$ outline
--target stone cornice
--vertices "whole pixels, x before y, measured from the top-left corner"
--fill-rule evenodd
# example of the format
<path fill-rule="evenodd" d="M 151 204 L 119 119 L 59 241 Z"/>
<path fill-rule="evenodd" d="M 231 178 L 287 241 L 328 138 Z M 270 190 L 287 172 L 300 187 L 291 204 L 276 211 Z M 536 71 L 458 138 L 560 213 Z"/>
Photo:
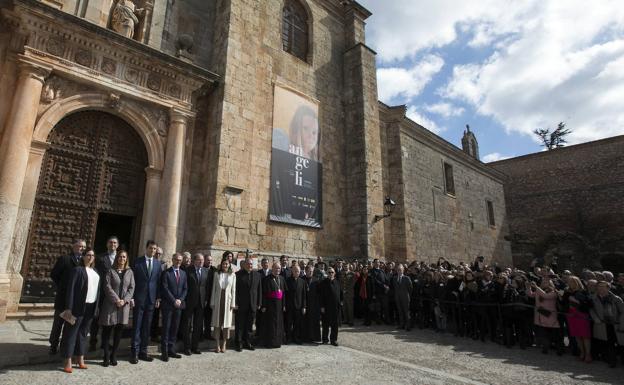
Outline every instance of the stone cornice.
<path fill-rule="evenodd" d="M 2 23 L 9 23 L 15 32 L 11 49 L 43 65 L 50 66 L 56 71 L 91 82 L 102 84 L 126 93 L 132 94 L 139 98 L 168 106 L 172 106 L 191 111 L 195 92 L 213 86 L 220 77 L 211 72 L 161 52 L 139 42 L 124 37 L 114 32 L 34 0 L 2 0 Z"/>
<path fill-rule="evenodd" d="M 444 154 L 448 158 L 453 160 L 482 174 L 494 179 L 499 183 L 503 184 L 506 178 L 504 174 L 480 161 L 473 158 L 454 145 L 428 130 L 405 116 L 406 106 L 399 106 L 391 107 L 379 102 L 380 121 L 398 125 L 400 130 L 411 137 Z"/>

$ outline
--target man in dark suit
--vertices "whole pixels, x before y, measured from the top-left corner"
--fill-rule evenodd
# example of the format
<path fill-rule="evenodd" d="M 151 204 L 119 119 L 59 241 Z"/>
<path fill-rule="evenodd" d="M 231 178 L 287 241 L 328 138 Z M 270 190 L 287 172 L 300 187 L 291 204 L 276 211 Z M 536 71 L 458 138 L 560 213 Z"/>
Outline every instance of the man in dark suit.
<path fill-rule="evenodd" d="M 131 346 L 131 353 L 130 363 L 137 364 L 139 359 L 150 362 L 154 360 L 147 355 L 147 347 L 149 339 L 152 318 L 154 309 L 160 307 L 160 278 L 162 270 L 160 261 L 154 257 L 158 248 L 157 244 L 152 240 L 148 240 L 146 246 L 145 255 L 136 259 L 133 269 L 135 283 L 133 321 L 133 332 Z"/>
<path fill-rule="evenodd" d="M 260 275 L 261 281 L 269 275 L 271 274 L 271 270 L 269 266 L 269 262 L 267 258 L 262 258 L 260 268 L 257 270 Z M 264 314 L 261 312 L 257 312 L 256 317 L 256 338 L 260 335 L 263 329 L 263 318 Z M 262 292 L 260 295 L 262 296 Z"/>
<path fill-rule="evenodd" d="M 319 288 L 319 300 L 322 317 L 322 343 L 327 344 L 329 340 L 333 346 L 338 346 L 337 340 L 338 334 L 338 324 L 343 298 L 342 289 L 339 281 L 335 277 L 335 270 L 332 268 L 328 268 L 328 278 L 322 281 Z M 331 335 L 329 335 L 329 330 L 331 327 Z"/>
<path fill-rule="evenodd" d="M 205 309 L 207 302 L 207 286 L 209 271 L 204 265 L 204 254 L 197 253 L 193 256 L 192 265 L 186 268 L 188 292 L 186 300 L 186 306 L 183 312 L 186 316 L 184 318 L 186 322 L 182 325 L 183 330 L 184 350 L 185 355 L 196 354 L 201 354 L 198 345 L 202 335 Z"/>
<path fill-rule="evenodd" d="M 99 306 L 100 308 L 104 299 L 105 282 L 106 276 L 110 269 L 111 269 L 114 262 L 119 244 L 119 240 L 116 236 L 112 236 L 107 239 L 107 251 L 96 256 L 95 269 L 100 277 L 100 285 Z M 95 320 L 91 323 L 89 351 L 95 351 L 97 347 L 97 336 L 99 328 L 99 323 Z"/>
<path fill-rule="evenodd" d="M 284 255 L 283 255 L 281 256 L 280 257 L 280 262 L 281 268 L 280 275 L 281 275 L 285 278 L 283 279 L 288 279 L 292 274 L 291 268 L 289 267 L 288 266 L 288 256 Z"/>
<path fill-rule="evenodd" d="M 179 253 L 175 253 L 172 258 L 172 266 L 163 273 L 161 277 L 162 319 L 161 348 L 162 360 L 166 362 L 170 357 L 175 358 L 181 358 L 181 355 L 176 353 L 176 348 L 177 334 L 182 311 L 185 307 L 185 302 L 188 291 L 186 272 L 181 267 L 183 260 L 183 255 Z"/>
<path fill-rule="evenodd" d="M 81 239 L 76 239 L 72 244 L 72 252 L 68 255 L 62 256 L 58 258 L 52 270 L 50 275 L 56 287 L 53 323 L 49 339 L 50 345 L 49 353 L 53 355 L 57 353 L 64 322 L 64 320 L 60 318 L 59 314 L 66 310 L 67 306 L 65 302 L 67 289 L 71 272 L 75 267 L 81 264 L 82 255 L 86 247 L 86 242 Z"/>
<path fill-rule="evenodd" d="M 213 260 L 211 255 L 206 255 L 204 259 L 204 266 L 207 270 L 206 293 L 206 302 L 208 306 L 205 306 L 204 315 L 204 338 L 212 340 L 213 339 L 211 329 L 212 310 L 209 305 L 210 303 L 213 285 L 214 277 L 215 273 L 217 269 L 213 265 Z"/>
<path fill-rule="evenodd" d="M 397 309 L 399 321 L 399 328 L 409 331 L 411 326 L 410 315 L 410 304 L 413 286 L 412 281 L 408 276 L 404 275 L 404 267 L 402 263 L 397 266 L 397 275 L 393 279 L 395 302 Z"/>
<path fill-rule="evenodd" d="M 236 307 L 235 324 L 235 348 L 239 353 L 243 347 L 250 350 L 255 350 L 251 342 L 250 336 L 252 331 L 254 319 L 261 306 L 262 299 L 261 278 L 260 273 L 252 270 L 253 266 L 253 262 L 251 257 L 247 256 L 242 265 L 242 269 L 236 272 L 236 288 L 235 303 Z"/>
<path fill-rule="evenodd" d="M 286 280 L 287 289 L 286 294 L 286 306 L 287 330 L 286 328 L 287 343 L 294 342 L 298 344 L 302 344 L 304 335 L 303 330 L 303 318 L 306 312 L 307 302 L 307 289 L 305 280 L 300 277 L 300 270 L 299 266 L 292 266 L 292 276 Z"/>
<path fill-rule="evenodd" d="M 374 258 L 372 265 L 373 268 L 369 271 L 369 277 L 372 281 L 375 287 L 375 297 L 373 300 L 373 313 L 372 315 L 379 325 L 381 324 L 384 314 L 383 309 L 383 305 L 386 300 L 386 296 L 389 290 L 389 285 L 387 284 L 385 272 L 379 268 L 379 260 Z"/>

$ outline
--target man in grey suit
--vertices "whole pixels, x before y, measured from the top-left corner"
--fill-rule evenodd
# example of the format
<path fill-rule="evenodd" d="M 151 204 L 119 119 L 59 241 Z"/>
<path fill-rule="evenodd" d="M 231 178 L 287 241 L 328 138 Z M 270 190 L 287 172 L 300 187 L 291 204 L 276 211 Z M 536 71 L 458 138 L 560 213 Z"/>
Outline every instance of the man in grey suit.
<path fill-rule="evenodd" d="M 200 253 L 193 254 L 192 264 L 186 268 L 188 287 L 188 293 L 186 299 L 186 305 L 183 329 L 184 351 L 184 355 L 201 354 L 198 346 L 202 333 L 205 309 L 207 302 L 207 291 L 212 288 L 207 288 L 210 273 L 209 269 L 204 267 L 204 255 Z"/>
<path fill-rule="evenodd" d="M 411 323 L 410 320 L 410 312 L 409 308 L 412 291 L 412 282 L 410 278 L 404 274 L 404 268 L 403 264 L 399 264 L 396 269 L 397 273 L 393 279 L 395 301 L 399 318 L 399 328 L 409 331 Z"/>

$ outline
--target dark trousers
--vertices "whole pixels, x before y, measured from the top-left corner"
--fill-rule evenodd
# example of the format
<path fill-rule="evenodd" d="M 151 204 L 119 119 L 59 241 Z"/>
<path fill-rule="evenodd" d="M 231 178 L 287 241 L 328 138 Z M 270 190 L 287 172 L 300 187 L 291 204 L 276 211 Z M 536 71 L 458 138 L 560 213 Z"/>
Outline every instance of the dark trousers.
<path fill-rule="evenodd" d="M 177 332 L 179 327 L 181 317 L 182 309 L 164 307 L 161 312 L 162 314 L 162 322 L 161 345 L 161 353 L 176 353 Z"/>
<path fill-rule="evenodd" d="M 337 341 L 338 333 L 338 318 L 337 314 L 333 317 L 326 315 L 322 315 L 322 341 L 325 342 L 331 341 L 332 343 Z M 331 329 L 331 335 L 329 330 L 329 329 Z M 329 340 L 328 338 L 329 335 Z"/>
<path fill-rule="evenodd" d="M 160 308 L 156 309 L 157 308 L 153 308 L 151 317 L 149 334 L 152 338 L 157 339 L 157 338 L 160 334 L 160 327 L 159 323 L 161 310 Z"/>
<path fill-rule="evenodd" d="M 89 340 L 90 346 L 95 347 L 97 344 L 97 336 L 99 329 L 99 323 L 97 322 L 92 322 L 91 324 L 89 336 Z"/>
<path fill-rule="evenodd" d="M 250 336 L 252 332 L 253 324 L 256 312 L 252 307 L 249 307 L 245 309 L 240 308 L 236 311 L 235 320 L 235 342 L 241 346 L 241 344 L 250 344 L 251 342 Z"/>
<path fill-rule="evenodd" d="M 76 320 L 73 326 L 66 322 L 63 328 L 63 332 L 61 346 L 61 353 L 63 358 L 70 358 L 73 356 L 84 356 L 87 350 L 88 334 L 93 317 L 95 306 L 95 304 L 87 304 L 84 315 L 80 316 L 76 316 Z"/>
<path fill-rule="evenodd" d="M 147 354 L 147 347 L 149 342 L 152 320 L 154 309 L 154 305 L 141 304 L 141 305 L 135 307 L 133 313 L 133 332 L 131 345 L 132 355 L 141 354 Z"/>
<path fill-rule="evenodd" d="M 411 326 L 409 306 L 410 301 L 407 299 L 402 301 L 400 300 L 395 302 L 397 310 L 398 315 L 399 327 L 402 328 L 409 329 Z"/>
<path fill-rule="evenodd" d="M 208 338 L 212 338 L 211 327 L 212 311 L 211 307 L 207 305 L 204 309 L 204 337 Z M 209 299 L 207 303 L 210 303 Z"/>
<path fill-rule="evenodd" d="M 302 324 L 303 320 L 302 309 L 291 309 L 286 313 L 287 317 L 287 327 L 286 331 L 287 337 L 287 341 L 290 342 L 301 343 L 303 339 L 303 329 Z"/>
<path fill-rule="evenodd" d="M 203 332 L 204 314 L 204 309 L 200 306 L 193 306 L 195 307 L 184 309 L 184 316 L 182 320 L 182 331 L 185 350 L 197 350 L 199 342 Z"/>
<path fill-rule="evenodd" d="M 55 309 L 53 318 L 53 322 L 51 330 L 49 339 L 50 345 L 58 348 L 65 321 L 58 315 L 63 311 Z"/>
<path fill-rule="evenodd" d="M 119 346 L 122 333 L 124 326 L 125 325 L 119 324 L 118 325 L 102 326 L 102 345 L 104 353 L 104 357 L 106 358 L 110 356 L 115 357 Z M 113 340 L 112 349 L 111 351 L 110 338 L 111 334 L 113 334 Z"/>

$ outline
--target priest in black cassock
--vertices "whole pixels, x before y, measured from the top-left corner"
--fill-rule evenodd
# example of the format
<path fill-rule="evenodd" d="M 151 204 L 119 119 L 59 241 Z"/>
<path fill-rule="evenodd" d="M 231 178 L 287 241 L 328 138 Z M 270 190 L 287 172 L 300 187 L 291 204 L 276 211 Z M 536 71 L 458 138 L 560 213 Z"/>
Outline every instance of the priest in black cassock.
<path fill-rule="evenodd" d="M 320 311 L 322 315 L 322 343 L 326 345 L 329 341 L 333 346 L 338 346 L 337 340 L 338 334 L 338 326 L 343 298 L 343 294 L 340 282 L 336 278 L 336 271 L 332 268 L 328 268 L 328 278 L 322 281 L 319 287 L 319 297 Z M 331 327 L 331 334 L 328 332 Z"/>
<path fill-rule="evenodd" d="M 282 346 L 284 335 L 284 322 L 283 315 L 285 311 L 285 293 L 287 289 L 284 277 L 280 275 L 281 267 L 279 263 L 273 263 L 271 274 L 264 278 L 262 286 L 262 291 L 263 295 L 261 312 L 263 313 L 263 332 L 261 337 L 264 346 L 268 348 L 278 348 Z"/>

